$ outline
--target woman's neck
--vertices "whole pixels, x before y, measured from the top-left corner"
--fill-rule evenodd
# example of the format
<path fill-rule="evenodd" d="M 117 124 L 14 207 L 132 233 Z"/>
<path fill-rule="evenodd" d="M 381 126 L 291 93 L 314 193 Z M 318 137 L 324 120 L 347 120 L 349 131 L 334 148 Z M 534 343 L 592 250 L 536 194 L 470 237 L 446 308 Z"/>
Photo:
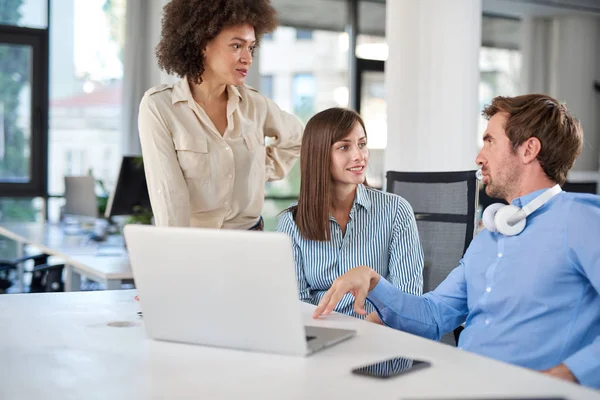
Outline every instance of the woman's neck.
<path fill-rule="evenodd" d="M 212 80 L 203 78 L 203 82 L 199 84 L 190 83 L 190 87 L 192 95 L 194 99 L 198 104 L 202 104 L 211 103 L 227 100 L 227 88 L 225 84 L 216 83 Z"/>
<path fill-rule="evenodd" d="M 348 214 L 352 208 L 356 195 L 357 185 L 353 184 L 339 184 L 333 183 L 332 188 L 331 203 L 330 208 L 333 214 L 339 213 Z"/>

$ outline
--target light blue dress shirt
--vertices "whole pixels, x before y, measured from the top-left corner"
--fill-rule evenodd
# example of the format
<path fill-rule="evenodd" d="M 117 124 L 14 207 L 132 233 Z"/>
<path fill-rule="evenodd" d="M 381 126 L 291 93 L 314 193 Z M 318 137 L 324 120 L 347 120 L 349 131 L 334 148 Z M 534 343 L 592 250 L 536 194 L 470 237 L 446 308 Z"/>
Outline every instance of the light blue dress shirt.
<path fill-rule="evenodd" d="M 367 265 L 389 280 L 393 285 L 407 293 L 418 295 L 422 293 L 423 254 L 418 235 L 414 214 L 408 202 L 399 196 L 358 185 L 354 202 L 344 234 L 334 218 L 330 216 L 330 226 L 331 240 L 327 242 L 308 240 L 302 237 L 290 211 L 283 213 L 279 220 L 277 231 L 286 233 L 292 239 L 299 296 L 301 300 L 316 305 L 331 286 L 334 280 L 351 269 L 363 265 Z M 347 293 L 334 310 L 354 317 L 365 318 L 353 312 L 354 297 Z M 367 311 L 371 313 L 375 309 L 367 303 Z"/>
<path fill-rule="evenodd" d="M 401 293 L 382 278 L 368 296 L 387 325 L 411 333 L 438 340 L 443 335 L 465 322 L 465 330 L 460 334 L 459 347 L 495 359 L 537 370 L 545 370 L 563 362 L 583 385 L 600 388 L 600 196 L 561 192 L 528 217 L 524 231 L 516 236 L 508 237 L 485 230 L 475 237 L 457 268 L 433 291 L 419 297 Z M 522 207 L 544 191 L 540 190 L 514 200 L 512 204 Z"/>

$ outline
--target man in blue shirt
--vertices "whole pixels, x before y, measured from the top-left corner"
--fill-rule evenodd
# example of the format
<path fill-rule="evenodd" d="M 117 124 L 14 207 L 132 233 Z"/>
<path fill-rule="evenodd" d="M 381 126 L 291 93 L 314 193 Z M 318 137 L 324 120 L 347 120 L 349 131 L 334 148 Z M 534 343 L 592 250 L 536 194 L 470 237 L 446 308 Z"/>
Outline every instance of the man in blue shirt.
<path fill-rule="evenodd" d="M 526 95 L 512 98 L 498 97 L 482 112 L 489 120 L 482 149 L 475 162 L 481 166 L 487 195 L 506 199 L 513 207 L 486 210 L 484 220 L 487 228 L 475 237 L 457 268 L 433 291 L 421 296 L 408 295 L 393 287 L 366 265 L 354 268 L 336 280 L 315 311 L 314 318 L 330 313 L 343 295 L 349 292 L 355 293 L 355 311 L 364 315 L 364 303 L 366 298 L 376 307 L 378 317 L 388 326 L 435 340 L 464 322 L 465 328 L 459 339 L 459 347 L 492 358 L 541 371 L 547 374 L 600 389 L 600 196 L 560 192 L 560 188 L 582 147 L 582 131 L 578 122 L 555 99 L 542 95 Z"/>

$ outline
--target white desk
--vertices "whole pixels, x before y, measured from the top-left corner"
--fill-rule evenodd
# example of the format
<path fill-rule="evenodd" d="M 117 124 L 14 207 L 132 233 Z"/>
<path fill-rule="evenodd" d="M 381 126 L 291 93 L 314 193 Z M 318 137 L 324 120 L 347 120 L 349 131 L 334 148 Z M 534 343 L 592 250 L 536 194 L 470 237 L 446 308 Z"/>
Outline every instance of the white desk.
<path fill-rule="evenodd" d="M 438 343 L 342 315 L 335 315 L 316 322 L 309 317 L 313 306 L 302 304 L 307 324 L 355 329 L 359 332 L 354 338 L 305 358 L 275 355 L 154 341 L 146 338 L 142 319 L 136 315 L 139 306 L 134 300 L 135 290 L 118 291 L 11 295 L 0 296 L 0 398 L 13 400 L 28 399 L 329 399 L 410 399 L 457 398 L 559 395 L 574 400 L 600 400 L 600 393 L 583 387 L 544 376 L 538 373 L 491 360 Z M 349 373 L 352 367 L 398 355 L 425 359 L 434 363 L 431 368 L 387 380 L 356 376 Z M 131 327 L 109 327 L 114 322 L 126 322 Z"/>
<path fill-rule="evenodd" d="M 108 289 L 118 289 L 123 281 L 133 279 L 128 257 L 122 243 L 122 238 L 109 238 L 108 242 L 95 243 L 88 240 L 86 235 L 66 235 L 60 226 L 47 223 L 1 223 L 0 228 L 0 235 L 16 241 L 20 245 L 30 245 L 49 255 L 58 257 L 65 262 L 65 291 L 70 291 L 80 287 L 80 276 L 85 276 L 95 281 L 105 284 Z M 23 274 L 22 267 L 19 267 L 19 278 L 20 290 L 22 291 Z"/>

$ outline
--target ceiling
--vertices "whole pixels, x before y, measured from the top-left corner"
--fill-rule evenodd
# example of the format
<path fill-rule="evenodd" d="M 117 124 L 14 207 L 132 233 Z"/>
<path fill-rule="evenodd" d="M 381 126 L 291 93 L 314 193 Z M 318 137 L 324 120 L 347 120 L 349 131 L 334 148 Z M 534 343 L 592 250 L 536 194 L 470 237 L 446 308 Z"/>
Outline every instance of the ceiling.
<path fill-rule="evenodd" d="M 482 41 L 483 45 L 514 49 L 519 48 L 519 19 L 525 16 L 588 15 L 600 16 L 600 0 L 482 0 L 483 13 L 482 28 Z M 347 0 L 270 0 L 278 11 L 282 25 L 311 29 L 335 31 L 344 31 L 347 18 Z M 359 21 L 359 33 L 378 36 L 385 36 L 385 0 L 361 0 L 358 7 Z"/>

